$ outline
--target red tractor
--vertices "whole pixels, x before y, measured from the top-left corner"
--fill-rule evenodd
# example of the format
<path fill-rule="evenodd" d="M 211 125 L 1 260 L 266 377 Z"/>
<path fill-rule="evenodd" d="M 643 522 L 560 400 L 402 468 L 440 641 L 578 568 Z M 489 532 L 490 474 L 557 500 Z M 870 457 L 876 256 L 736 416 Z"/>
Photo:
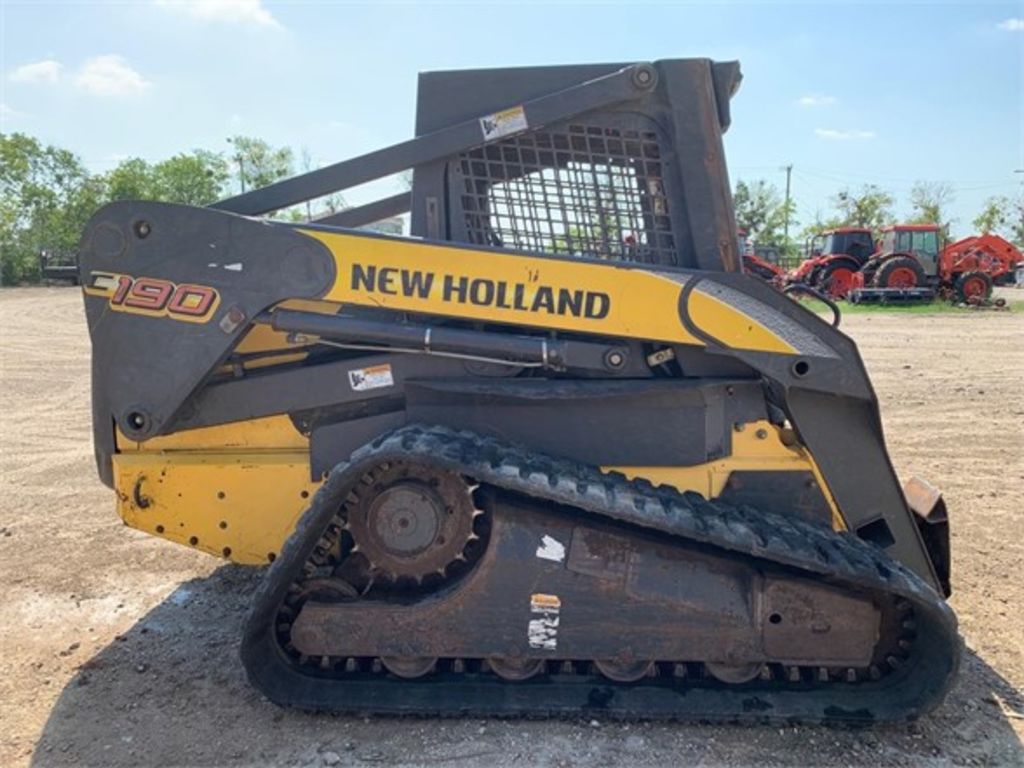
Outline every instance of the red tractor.
<path fill-rule="evenodd" d="M 877 251 L 864 263 L 856 277 L 850 298 L 862 301 L 908 298 L 927 299 L 937 294 L 967 303 L 979 303 L 990 299 L 993 285 L 1012 280 L 1015 268 L 1024 261 L 1024 254 L 1012 244 L 997 235 L 973 236 L 942 246 L 940 228 L 934 224 L 901 224 L 885 228 Z"/>
<path fill-rule="evenodd" d="M 756 276 L 768 283 L 775 285 L 780 285 L 785 274 L 784 270 L 775 263 L 764 258 L 758 254 L 755 247 L 748 238 L 745 230 L 740 227 L 737 231 L 739 249 L 742 255 L 743 271 Z"/>
<path fill-rule="evenodd" d="M 993 286 L 1014 283 L 1015 272 L 1024 266 L 1024 254 L 1012 243 L 997 235 L 985 234 L 966 238 L 946 246 L 940 255 L 939 264 L 939 275 L 957 275 L 955 286 L 956 296 L 966 302 L 971 303 L 989 298 Z"/>
<path fill-rule="evenodd" d="M 931 300 L 937 293 L 968 303 L 979 303 L 990 298 L 993 285 L 1011 281 L 1016 267 L 1024 262 L 1024 254 L 1012 244 L 997 235 L 984 235 L 966 238 L 942 247 L 939 226 L 932 224 L 901 224 L 885 228 L 876 248 L 869 228 L 849 227 L 829 231 L 812 240 L 810 257 L 786 277 L 786 283 L 805 283 L 835 298 L 850 298 L 855 301 L 892 300 Z"/>
<path fill-rule="evenodd" d="M 875 251 L 872 230 L 859 227 L 845 227 L 828 231 L 815 237 L 810 244 L 810 255 L 794 270 L 786 276 L 786 282 L 807 284 L 836 298 L 844 298 L 855 284 L 855 276 Z"/>

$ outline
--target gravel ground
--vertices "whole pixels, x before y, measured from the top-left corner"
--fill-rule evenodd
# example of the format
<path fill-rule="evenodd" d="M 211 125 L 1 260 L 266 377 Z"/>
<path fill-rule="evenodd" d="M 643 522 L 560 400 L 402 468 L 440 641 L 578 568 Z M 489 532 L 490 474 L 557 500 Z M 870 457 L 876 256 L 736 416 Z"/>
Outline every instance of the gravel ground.
<path fill-rule="evenodd" d="M 1024 765 L 1024 634 L 1020 617 L 1024 594 L 1018 565 L 1024 560 L 1024 342 L 1024 313 L 977 311 L 935 315 L 859 314 L 848 317 L 843 328 L 858 340 L 880 397 L 893 460 L 902 477 L 918 474 L 943 487 L 952 514 L 955 606 L 967 646 L 962 677 L 939 712 L 912 725 L 855 731 L 808 727 L 726 727 L 686 724 L 398 719 L 316 716 L 278 709 L 248 687 L 236 651 L 240 625 L 258 574 L 125 528 L 114 514 L 112 494 L 94 477 L 89 428 L 88 343 L 78 291 L 65 288 L 0 290 L 0 446 L 0 616 L 0 765 L 194 765 L 585 766 L 598 765 Z"/>

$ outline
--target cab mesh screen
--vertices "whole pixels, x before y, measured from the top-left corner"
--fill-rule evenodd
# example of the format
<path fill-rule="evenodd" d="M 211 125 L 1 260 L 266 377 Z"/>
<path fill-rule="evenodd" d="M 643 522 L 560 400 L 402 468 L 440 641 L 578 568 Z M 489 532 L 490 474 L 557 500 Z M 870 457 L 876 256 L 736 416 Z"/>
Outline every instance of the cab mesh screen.
<path fill-rule="evenodd" d="M 481 245 L 558 254 L 649 263 L 675 264 L 675 250 L 662 174 L 661 152 L 655 133 L 570 124 L 566 132 L 532 131 L 461 154 L 459 163 L 462 179 L 462 201 L 469 241 Z"/>

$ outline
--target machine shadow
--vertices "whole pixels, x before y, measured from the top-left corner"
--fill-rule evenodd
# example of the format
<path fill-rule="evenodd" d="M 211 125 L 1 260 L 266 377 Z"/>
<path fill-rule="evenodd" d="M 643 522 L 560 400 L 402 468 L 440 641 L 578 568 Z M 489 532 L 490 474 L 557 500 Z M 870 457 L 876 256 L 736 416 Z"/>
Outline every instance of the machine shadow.
<path fill-rule="evenodd" d="M 373 743 L 378 749 L 366 760 L 406 765 L 411 757 L 387 759 L 389 744 L 412 743 L 435 723 L 426 719 L 366 718 L 311 714 L 275 707 L 249 686 L 237 654 L 242 622 L 261 572 L 227 564 L 206 577 L 185 582 L 127 631 L 81 665 L 52 708 L 30 761 L 33 766 L 78 765 L 211 765 L 281 762 L 317 763 L 319 753 L 326 749 L 342 751 Z M 968 648 L 957 685 L 939 712 L 914 724 L 872 729 L 876 743 L 925 758 L 968 753 L 988 764 L 1024 754 L 1024 749 L 1000 703 L 1017 712 L 1024 710 L 1024 695 Z M 726 727 L 692 724 L 654 725 L 699 739 L 712 732 L 722 747 L 750 739 L 750 727 Z M 762 729 L 773 738 L 766 746 L 785 762 L 786 750 L 804 741 L 812 727 L 779 729 L 777 725 Z M 865 730 L 829 730 L 829 738 L 853 746 L 864 738 Z M 615 742 L 619 726 L 612 724 L 587 736 Z M 479 745 L 477 718 L 462 729 Z M 542 723 L 521 721 L 520 725 L 536 732 Z M 459 725 L 448 720 L 451 737 L 458 737 Z M 412 752 L 412 762 L 435 762 Z M 555 728 L 587 727 L 571 722 L 558 724 Z M 500 756 L 500 745 L 496 743 L 490 759 Z"/>

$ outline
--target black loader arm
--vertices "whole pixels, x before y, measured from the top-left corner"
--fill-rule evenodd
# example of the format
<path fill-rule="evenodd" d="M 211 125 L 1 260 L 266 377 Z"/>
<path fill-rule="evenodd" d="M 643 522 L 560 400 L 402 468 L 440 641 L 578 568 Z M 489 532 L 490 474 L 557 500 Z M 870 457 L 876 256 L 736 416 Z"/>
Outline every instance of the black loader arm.
<path fill-rule="evenodd" d="M 288 298 L 319 298 L 334 281 L 334 263 L 327 248 L 287 228 L 204 209 L 156 203 L 117 202 L 104 207 L 93 216 L 83 236 L 79 267 L 93 352 L 92 360 L 94 445 L 101 479 L 110 484 L 115 425 L 130 439 L 142 441 L 167 431 L 182 404 L 226 357 L 257 314 Z"/>
<path fill-rule="evenodd" d="M 841 511 L 847 528 L 861 538 L 874 543 L 911 568 L 941 594 L 950 595 L 948 540 L 948 525 L 944 515 L 939 518 L 911 508 L 900 485 L 887 451 L 877 397 L 855 342 L 807 309 L 755 278 L 745 275 L 719 273 L 707 276 L 684 289 L 680 308 L 685 324 L 694 325 L 688 317 L 686 296 L 698 290 L 713 294 L 735 306 L 745 306 L 748 314 L 756 317 L 793 347 L 797 354 L 781 354 L 731 347 L 710 335 L 706 336 L 709 351 L 740 359 L 765 377 L 771 400 L 781 408 L 812 455 Z M 925 542 L 934 539 L 936 544 L 927 548 Z"/>

